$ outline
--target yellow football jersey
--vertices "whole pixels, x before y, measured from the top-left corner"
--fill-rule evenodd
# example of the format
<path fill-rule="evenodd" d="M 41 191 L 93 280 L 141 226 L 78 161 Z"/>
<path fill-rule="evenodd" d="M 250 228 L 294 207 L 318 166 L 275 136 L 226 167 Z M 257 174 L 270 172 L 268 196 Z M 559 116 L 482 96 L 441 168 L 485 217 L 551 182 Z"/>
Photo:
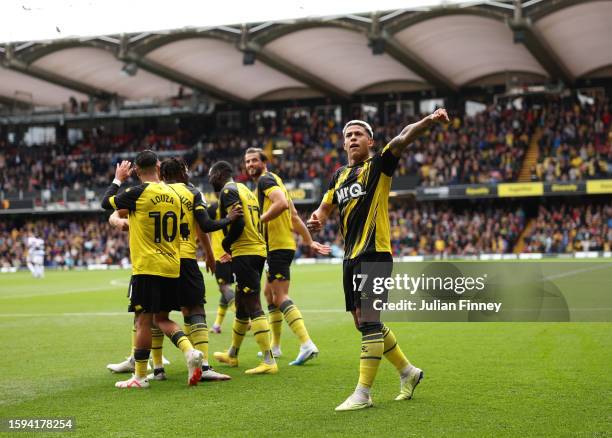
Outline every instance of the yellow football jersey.
<path fill-rule="evenodd" d="M 350 166 L 343 166 L 336 171 L 329 184 L 328 189 L 323 198 L 324 203 L 338 206 L 339 214 L 339 227 L 344 240 L 345 250 L 345 259 L 353 259 L 366 253 L 381 252 L 391 253 L 390 225 L 388 212 L 389 208 L 389 195 L 393 174 L 400 160 L 392 154 L 389 144 L 382 151 L 377 153 L 363 162 Z"/>
<path fill-rule="evenodd" d="M 132 266 L 132 271 L 134 275 L 144 274 L 175 278 L 180 275 L 180 241 L 179 230 L 182 214 L 181 199 L 167 184 L 148 182 L 137 186 L 126 189 L 123 193 L 112 196 L 107 200 L 114 209 L 129 209 L 129 242 Z"/>
<path fill-rule="evenodd" d="M 266 245 L 261 232 L 260 211 L 257 199 L 253 193 L 244 184 L 233 182 L 228 182 L 223 188 L 220 193 L 220 199 L 219 203 L 221 212 L 221 217 L 225 217 L 230 210 L 239 202 L 243 207 L 245 227 L 240 236 L 231 246 L 232 256 L 253 255 L 266 256 Z"/>
<path fill-rule="evenodd" d="M 207 206 L 202 194 L 192 184 L 177 183 L 173 183 L 168 185 L 176 192 L 180 199 L 183 209 L 183 218 L 180 227 L 180 257 L 187 259 L 196 259 L 198 238 L 196 227 L 198 227 L 194 213 L 198 210 L 204 210 Z"/>
<path fill-rule="evenodd" d="M 293 228 L 291 218 L 291 209 L 286 209 L 279 216 L 264 224 L 263 232 L 269 251 L 284 249 L 296 251 L 296 242 L 293 233 Z M 288 201 L 291 202 L 291 198 L 280 177 L 271 172 L 266 172 L 260 176 L 257 185 L 257 195 L 259 204 L 262 214 L 268 210 L 271 204 L 269 194 L 276 190 L 280 190 Z"/>

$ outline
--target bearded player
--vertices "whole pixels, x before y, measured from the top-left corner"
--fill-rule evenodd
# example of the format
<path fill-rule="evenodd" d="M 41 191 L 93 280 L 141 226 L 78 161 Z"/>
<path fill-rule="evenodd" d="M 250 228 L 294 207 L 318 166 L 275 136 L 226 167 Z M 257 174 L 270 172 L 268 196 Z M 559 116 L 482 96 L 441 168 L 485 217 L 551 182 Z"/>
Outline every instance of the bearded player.
<path fill-rule="evenodd" d="M 260 148 L 248 148 L 245 154 L 245 166 L 250 177 L 256 185 L 256 193 L 262 214 L 260 219 L 263 226 L 263 232 L 267 247 L 267 279 L 264 292 L 268 305 L 268 316 L 272 333 L 272 351 L 275 357 L 281 357 L 280 340 L 283 317 L 300 342 L 300 350 L 295 360 L 289 365 L 302 365 L 317 356 L 319 351 L 309 335 L 302 315 L 297 306 L 289 297 L 290 267 L 295 254 L 296 246 L 294 231 L 298 232 L 304 239 L 304 244 L 320 255 L 329 255 L 330 247 L 313 241 L 308 230 L 296 211 L 290 196 L 280 177 L 267 169 L 267 157 Z"/>
<path fill-rule="evenodd" d="M 411 399 L 415 388 L 423 377 L 423 371 L 410 363 L 401 350 L 392 331 L 380 322 L 380 317 L 364 316 L 363 309 L 368 310 L 362 301 L 371 290 L 371 284 L 365 286 L 367 290 L 358 292 L 355 278 L 369 271 L 373 265 L 377 275 L 390 276 L 393 268 L 388 211 L 388 201 L 392 177 L 404 150 L 431 126 L 436 123 L 449 121 L 446 110 L 438 109 L 432 114 L 417 122 L 406 127 L 379 152 L 374 152 L 373 130 L 368 123 L 360 120 L 348 121 L 343 130 L 344 148 L 348 155 L 349 164 L 336 171 L 319 207 L 311 216 L 306 225 L 313 233 L 321 230 L 334 208 L 338 207 L 340 230 L 345 243 L 345 252 L 343 266 L 343 281 L 346 310 L 352 313 L 356 328 L 362 333 L 359 379 L 356 389 L 335 411 L 344 411 L 361 409 L 373 406 L 370 391 L 373 384 L 383 355 L 393 364 L 400 374 L 400 392 L 396 400 Z"/>

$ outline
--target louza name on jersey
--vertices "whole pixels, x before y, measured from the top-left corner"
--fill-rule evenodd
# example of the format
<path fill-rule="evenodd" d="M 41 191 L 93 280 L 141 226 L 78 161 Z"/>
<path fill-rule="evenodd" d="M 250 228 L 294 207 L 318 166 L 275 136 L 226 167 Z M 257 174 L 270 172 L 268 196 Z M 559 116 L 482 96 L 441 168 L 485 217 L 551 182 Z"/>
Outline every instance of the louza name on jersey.
<path fill-rule="evenodd" d="M 366 195 L 366 193 L 363 189 L 362 184 L 356 182 L 347 187 L 343 187 L 338 189 L 336 193 L 338 203 L 342 203 L 348 199 L 355 199 L 360 197 Z"/>
<path fill-rule="evenodd" d="M 174 198 L 171 196 L 167 194 L 158 194 L 160 195 L 156 195 L 150 199 L 153 204 L 156 205 L 162 202 L 167 203 L 174 204 Z"/>

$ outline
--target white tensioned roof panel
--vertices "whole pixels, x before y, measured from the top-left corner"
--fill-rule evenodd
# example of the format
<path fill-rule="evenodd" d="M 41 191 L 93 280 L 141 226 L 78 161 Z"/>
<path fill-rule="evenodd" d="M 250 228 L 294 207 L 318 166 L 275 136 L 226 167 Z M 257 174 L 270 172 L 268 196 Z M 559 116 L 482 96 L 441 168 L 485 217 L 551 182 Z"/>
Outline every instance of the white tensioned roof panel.
<path fill-rule="evenodd" d="M 596 1 L 565 8 L 545 16 L 535 23 L 536 28 L 542 33 L 552 48 L 576 78 L 592 71 L 612 64 L 612 2 L 606 1 Z"/>
<path fill-rule="evenodd" d="M 146 57 L 165 66 L 229 92 L 247 100 L 251 100 L 276 90 L 294 88 L 307 88 L 304 84 L 258 61 L 253 65 L 243 65 L 243 54 L 230 43 L 212 38 L 191 38 L 166 44 L 148 53 Z"/>
<path fill-rule="evenodd" d="M 432 18 L 413 25 L 395 34 L 396 39 L 449 79 L 456 85 L 461 86 L 480 78 L 505 71 L 526 72 L 547 76 L 546 72 L 522 44 L 514 44 L 511 30 L 503 22 L 488 18 L 465 14 Z"/>
<path fill-rule="evenodd" d="M 53 106 L 60 105 L 69 101 L 70 97 L 73 97 L 79 101 L 86 101 L 88 97 L 80 93 L 24 74 L 0 67 L 0 95 L 3 96 L 27 102 L 31 102 L 38 105 Z"/>
<path fill-rule="evenodd" d="M 354 93 L 364 88 L 384 82 L 395 81 L 408 81 L 424 83 L 424 80 L 407 68 L 386 54 L 378 55 L 373 55 L 365 35 L 353 31 L 332 27 L 316 27 L 287 34 L 266 44 L 265 48 L 277 55 L 307 71 L 323 79 L 348 93 Z"/>
<path fill-rule="evenodd" d="M 135 100 L 150 98 L 167 98 L 178 94 L 179 85 L 139 69 L 134 77 L 122 74 L 121 70 L 124 64 L 106 50 L 86 47 L 79 47 L 59 50 L 42 57 L 34 62 L 33 65 L 71 79 Z"/>

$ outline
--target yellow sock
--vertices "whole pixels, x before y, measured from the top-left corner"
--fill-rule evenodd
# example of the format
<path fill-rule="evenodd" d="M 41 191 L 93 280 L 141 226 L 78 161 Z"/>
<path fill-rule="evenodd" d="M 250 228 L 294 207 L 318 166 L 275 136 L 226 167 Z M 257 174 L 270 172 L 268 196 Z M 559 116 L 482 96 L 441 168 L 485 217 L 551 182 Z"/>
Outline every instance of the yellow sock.
<path fill-rule="evenodd" d="M 237 356 L 241 345 L 243 341 L 248 328 L 249 321 L 248 319 L 244 320 L 236 318 L 235 317 L 233 324 L 232 343 L 231 348 L 232 352 L 232 356 Z"/>
<path fill-rule="evenodd" d="M 134 349 L 135 367 L 135 375 L 139 378 L 147 378 L 147 365 L 149 358 L 150 350 L 146 349 Z"/>
<path fill-rule="evenodd" d="M 359 384 L 365 387 L 369 388 L 373 385 L 384 350 L 384 344 L 382 332 L 376 332 L 362 336 L 360 361 L 359 374 Z"/>
<path fill-rule="evenodd" d="M 227 310 L 228 306 L 219 304 L 217 311 L 216 318 L 214 324 L 216 326 L 221 326 L 224 320 Z"/>
<path fill-rule="evenodd" d="M 310 337 L 304 323 L 304 321 L 301 313 L 295 304 L 290 300 L 286 300 L 281 304 L 280 309 L 283 313 L 284 317 L 292 331 L 298 338 L 301 344 L 303 344 L 309 341 Z"/>
<path fill-rule="evenodd" d="M 208 329 L 204 315 L 192 315 L 185 318 L 185 326 L 186 330 L 185 332 L 194 348 L 202 352 L 203 354 L 203 362 L 208 365 L 208 344 L 209 340 L 208 333 Z"/>
<path fill-rule="evenodd" d="M 131 352 L 130 356 L 132 357 L 134 356 L 136 339 L 136 335 L 137 331 L 135 323 L 132 328 L 131 347 Z"/>
<path fill-rule="evenodd" d="M 272 346 L 280 346 L 280 340 L 282 329 L 283 315 L 279 308 L 272 304 L 268 306 L 268 318 L 272 335 Z"/>
<path fill-rule="evenodd" d="M 178 330 L 173 332 L 170 337 L 173 343 L 184 353 L 185 353 L 193 349 L 193 346 L 185 334 L 182 330 Z"/>
<path fill-rule="evenodd" d="M 153 361 L 154 368 L 163 368 L 162 354 L 162 350 L 164 335 L 160 329 L 156 327 L 152 327 L 151 331 L 152 333 L 152 344 L 151 353 Z"/>
<path fill-rule="evenodd" d="M 384 357 L 388 360 L 394 365 L 397 370 L 401 372 L 406 367 L 410 365 L 410 363 L 406 357 L 397 343 L 395 336 L 391 329 L 385 326 L 384 325 L 382 331 L 384 342 Z"/>
<path fill-rule="evenodd" d="M 271 349 L 270 344 L 270 327 L 267 319 L 265 315 L 262 315 L 251 320 L 251 328 L 256 341 L 262 353 L 270 352 Z"/>

